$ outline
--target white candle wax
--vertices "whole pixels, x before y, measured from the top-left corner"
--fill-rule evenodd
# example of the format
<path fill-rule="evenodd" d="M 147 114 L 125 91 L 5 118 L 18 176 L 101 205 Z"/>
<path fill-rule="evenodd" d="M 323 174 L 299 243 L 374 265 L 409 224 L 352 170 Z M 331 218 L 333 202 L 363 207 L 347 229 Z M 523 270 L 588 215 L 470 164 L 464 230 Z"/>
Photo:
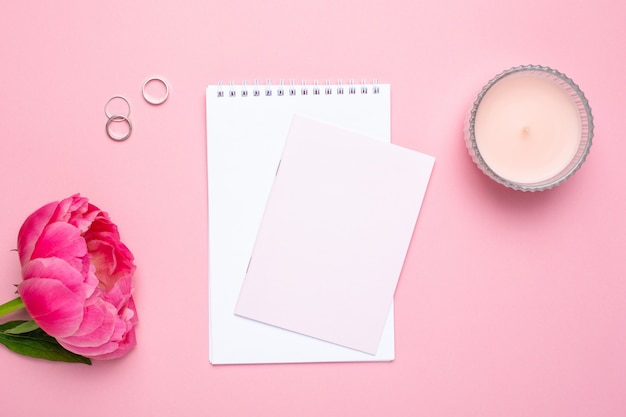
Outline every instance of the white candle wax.
<path fill-rule="evenodd" d="M 476 143 L 485 162 L 497 174 L 509 180 L 521 183 L 534 183 L 549 179 L 565 168 L 576 154 L 581 139 L 581 122 L 577 107 L 567 93 L 552 81 L 532 73 L 519 72 L 503 78 L 492 87 L 483 98 L 476 114 L 475 127 Z"/>
<path fill-rule="evenodd" d="M 496 180 L 514 188 L 532 190 L 549 188 L 573 173 L 583 161 L 591 143 L 592 129 L 591 114 L 583 95 L 569 79 L 546 68 L 536 67 L 520 70 L 521 66 L 494 80 L 481 94 L 475 105 L 471 122 L 473 129 L 472 143 L 468 144 L 476 154 L 477 162 L 486 173 Z"/>

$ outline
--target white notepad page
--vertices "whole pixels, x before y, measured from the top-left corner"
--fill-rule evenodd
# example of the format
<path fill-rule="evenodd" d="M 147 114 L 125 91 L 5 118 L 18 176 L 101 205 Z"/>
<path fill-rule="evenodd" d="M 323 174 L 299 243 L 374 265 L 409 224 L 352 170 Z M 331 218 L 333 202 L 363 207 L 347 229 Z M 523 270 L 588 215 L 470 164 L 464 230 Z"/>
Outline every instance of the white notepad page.
<path fill-rule="evenodd" d="M 394 338 L 393 305 L 390 310 L 376 356 L 234 315 L 234 310 L 249 261 L 293 116 L 297 114 L 331 124 L 390 143 L 390 85 L 376 85 L 368 85 L 351 87 L 334 85 L 316 87 L 260 86 L 258 96 L 254 94 L 255 86 L 209 86 L 206 91 L 207 148 L 209 207 L 209 335 L 210 362 L 214 364 L 371 361 L 389 361 L 394 359 Z M 245 88 L 247 96 L 241 94 Z"/>

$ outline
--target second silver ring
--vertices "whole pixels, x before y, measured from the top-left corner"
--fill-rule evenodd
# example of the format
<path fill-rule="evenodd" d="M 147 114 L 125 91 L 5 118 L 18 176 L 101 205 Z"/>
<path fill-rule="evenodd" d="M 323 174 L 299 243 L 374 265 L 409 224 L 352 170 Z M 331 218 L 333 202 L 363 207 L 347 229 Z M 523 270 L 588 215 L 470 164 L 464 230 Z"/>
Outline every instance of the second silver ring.
<path fill-rule="evenodd" d="M 132 124 L 130 120 L 127 116 L 119 114 L 115 114 L 110 116 L 107 121 L 105 127 L 106 132 L 110 139 L 117 141 L 123 141 L 129 138 L 132 132 Z M 128 131 L 123 134 L 115 134 L 115 132 L 112 132 L 110 128 L 111 122 L 125 122 L 128 126 Z"/>
<path fill-rule="evenodd" d="M 131 110 L 131 106 L 129 101 L 125 97 L 120 95 L 115 95 L 117 96 L 112 96 L 106 103 L 104 107 L 104 111 L 107 118 L 109 119 L 113 117 L 108 111 L 108 107 L 110 103 L 114 100 L 118 99 L 123 100 L 126 104 L 128 108 L 128 112 L 124 115 L 118 112 L 114 112 L 118 115 L 121 115 L 127 118 L 130 116 Z"/>
<path fill-rule="evenodd" d="M 150 104 L 157 105 L 161 104 L 166 101 L 169 95 L 169 86 L 167 82 L 163 79 L 158 77 L 152 77 L 147 79 L 142 86 L 142 94 L 145 100 Z M 165 89 L 165 93 L 159 97 L 154 97 L 150 95 L 147 91 L 147 86 L 151 83 L 156 83 L 154 82 L 162 84 Z"/>

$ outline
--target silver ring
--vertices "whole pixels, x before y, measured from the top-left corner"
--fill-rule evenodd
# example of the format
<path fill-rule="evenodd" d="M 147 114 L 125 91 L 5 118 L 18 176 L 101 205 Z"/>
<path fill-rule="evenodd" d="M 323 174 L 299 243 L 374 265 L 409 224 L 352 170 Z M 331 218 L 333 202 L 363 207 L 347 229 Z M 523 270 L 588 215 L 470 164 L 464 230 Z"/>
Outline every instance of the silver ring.
<path fill-rule="evenodd" d="M 157 105 L 161 104 L 166 101 L 169 95 L 169 86 L 166 81 L 158 77 L 154 77 L 147 79 L 144 83 L 142 87 L 142 94 L 145 100 L 150 104 Z M 164 86 L 166 90 L 164 96 L 159 98 L 155 98 L 149 95 L 146 91 L 146 87 L 149 83 L 154 81 L 159 82 Z"/>
<path fill-rule="evenodd" d="M 131 106 L 129 102 L 124 96 L 118 95 L 110 98 L 109 99 L 106 103 L 104 107 L 104 111 L 107 118 L 111 119 L 113 116 L 108 113 L 107 109 L 110 102 L 114 100 L 115 99 L 120 99 L 126 102 L 126 103 L 128 107 L 128 111 L 126 115 L 118 114 L 116 115 L 118 116 L 122 116 L 127 119 L 130 115 L 131 110 Z M 120 118 L 116 120 L 114 121 L 121 121 L 124 119 Z"/>
<path fill-rule="evenodd" d="M 119 114 L 115 114 L 110 116 L 107 121 L 105 127 L 106 132 L 110 139 L 117 141 L 123 141 L 129 138 L 132 132 L 132 124 L 130 120 L 127 116 Z M 126 122 L 128 125 L 128 132 L 122 136 L 118 136 L 114 134 L 109 130 L 111 122 Z"/>

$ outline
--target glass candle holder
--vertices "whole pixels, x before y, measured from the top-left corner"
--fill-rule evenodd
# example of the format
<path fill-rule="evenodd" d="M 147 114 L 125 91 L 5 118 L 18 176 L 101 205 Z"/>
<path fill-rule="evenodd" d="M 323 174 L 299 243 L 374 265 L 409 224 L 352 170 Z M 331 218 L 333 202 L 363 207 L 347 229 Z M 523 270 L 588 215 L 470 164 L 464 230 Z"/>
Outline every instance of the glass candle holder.
<path fill-rule="evenodd" d="M 466 124 L 465 139 L 470 156 L 482 171 L 491 178 L 504 186 L 523 191 L 543 191 L 554 187 L 564 182 L 578 170 L 585 160 L 592 144 L 593 132 L 593 117 L 587 100 L 580 88 L 567 76 L 551 68 L 533 65 L 513 67 L 499 74 L 488 83 L 477 96 Z"/>

